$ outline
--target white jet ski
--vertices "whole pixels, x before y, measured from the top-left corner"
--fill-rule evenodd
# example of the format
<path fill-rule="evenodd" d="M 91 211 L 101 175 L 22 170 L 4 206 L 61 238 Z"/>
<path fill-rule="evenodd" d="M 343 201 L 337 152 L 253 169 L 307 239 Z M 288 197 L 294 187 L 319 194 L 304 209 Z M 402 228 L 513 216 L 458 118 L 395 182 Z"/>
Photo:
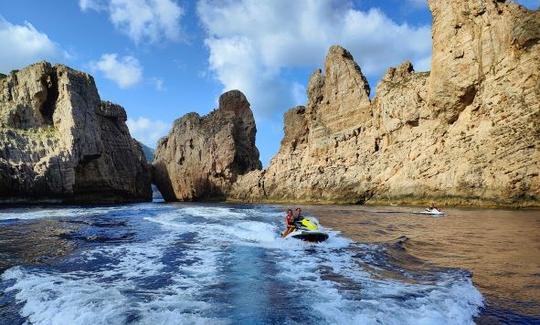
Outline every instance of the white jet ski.
<path fill-rule="evenodd" d="M 430 215 L 437 216 L 441 216 L 445 215 L 445 213 L 436 208 L 427 208 L 423 211 L 414 213 L 417 214 Z"/>
<path fill-rule="evenodd" d="M 285 237 L 285 239 L 292 238 L 298 239 L 311 242 L 321 242 L 327 240 L 329 236 L 327 233 L 320 231 L 320 225 L 317 219 L 313 218 L 307 218 L 303 217 L 303 218 L 295 223 L 296 229 Z"/>

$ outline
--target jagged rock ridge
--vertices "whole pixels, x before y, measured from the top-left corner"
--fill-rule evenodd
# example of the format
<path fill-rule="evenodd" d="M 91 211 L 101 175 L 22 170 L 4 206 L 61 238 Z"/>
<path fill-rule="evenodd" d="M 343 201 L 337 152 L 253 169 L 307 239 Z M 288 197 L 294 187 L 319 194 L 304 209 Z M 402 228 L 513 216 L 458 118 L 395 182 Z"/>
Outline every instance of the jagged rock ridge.
<path fill-rule="evenodd" d="M 166 201 L 191 201 L 209 199 L 224 199 L 228 194 L 231 184 L 235 182 L 238 176 L 257 169 L 261 169 L 261 163 L 259 159 L 259 153 L 255 145 L 256 126 L 249 103 L 241 91 L 233 90 L 220 95 L 219 108 L 207 115 L 202 117 L 195 113 L 190 113 L 175 121 L 174 125 L 168 136 L 159 141 L 154 157 L 154 181 Z"/>
<path fill-rule="evenodd" d="M 307 106 L 295 108 L 285 114 L 285 135 L 279 151 L 266 170 L 252 172 L 241 177 L 231 190 L 231 198 L 241 200 L 340 202 L 363 203 L 367 201 L 415 202 L 432 200 L 452 204 L 481 204 L 538 206 L 540 196 L 539 166 L 540 118 L 540 12 L 530 11 L 513 3 L 497 1 L 433 1 L 428 2 L 433 13 L 433 48 L 432 71 L 428 73 L 416 73 L 409 62 L 388 70 L 377 88 L 375 99 L 369 101 L 369 86 L 349 52 L 338 46 L 331 47 L 325 62 L 325 71 L 316 71 L 309 80 Z"/>
<path fill-rule="evenodd" d="M 122 107 L 100 100 L 93 78 L 88 74 L 79 72 L 62 65 L 52 65 L 46 62 L 41 62 L 13 72 L 0 81 L 0 201 L 53 199 L 63 201 L 108 202 L 151 200 L 150 169 L 137 142 L 131 138 L 126 122 L 126 113 Z"/>

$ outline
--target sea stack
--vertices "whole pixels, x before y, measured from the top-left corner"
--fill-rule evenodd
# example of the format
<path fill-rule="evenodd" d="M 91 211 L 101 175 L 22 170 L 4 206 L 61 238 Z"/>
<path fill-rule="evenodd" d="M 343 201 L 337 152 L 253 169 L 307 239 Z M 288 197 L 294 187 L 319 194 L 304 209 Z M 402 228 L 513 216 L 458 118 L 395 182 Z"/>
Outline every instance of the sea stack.
<path fill-rule="evenodd" d="M 219 99 L 219 107 L 206 116 L 200 116 L 196 113 L 190 113 L 175 121 L 173 128 L 168 135 L 159 141 L 155 154 L 153 164 L 153 179 L 166 201 L 176 201 L 217 200 L 226 199 L 231 186 L 239 176 L 251 171 L 261 169 L 261 163 L 259 159 L 259 153 L 255 145 L 256 127 L 250 105 L 243 93 L 237 90 L 232 90 L 221 95 Z"/>
<path fill-rule="evenodd" d="M 307 88 L 308 101 L 306 107 L 296 107 L 285 114 L 285 135 L 279 151 L 266 170 L 252 172 L 240 178 L 231 191 L 231 197 L 242 201 L 298 201 L 348 203 L 380 202 L 385 203 L 422 203 L 434 201 L 444 204 L 520 206 L 540 206 L 540 12 L 528 10 L 512 2 L 496 1 L 434 1 L 428 1 L 433 14 L 433 55 L 431 72 L 415 72 L 410 61 L 388 70 L 377 87 L 375 98 L 369 99 L 369 85 L 349 52 L 338 46 L 330 47 L 323 71 L 318 70 L 312 75 Z"/>
<path fill-rule="evenodd" d="M 0 202 L 53 200 L 63 202 L 85 202 L 89 203 L 147 201 L 151 199 L 151 178 L 149 166 L 146 162 L 140 145 L 131 137 L 126 124 L 126 112 L 121 106 L 108 102 L 101 102 L 92 76 L 61 65 L 52 65 L 46 62 L 41 62 L 29 66 L 19 71 L 14 71 L 0 79 Z"/>

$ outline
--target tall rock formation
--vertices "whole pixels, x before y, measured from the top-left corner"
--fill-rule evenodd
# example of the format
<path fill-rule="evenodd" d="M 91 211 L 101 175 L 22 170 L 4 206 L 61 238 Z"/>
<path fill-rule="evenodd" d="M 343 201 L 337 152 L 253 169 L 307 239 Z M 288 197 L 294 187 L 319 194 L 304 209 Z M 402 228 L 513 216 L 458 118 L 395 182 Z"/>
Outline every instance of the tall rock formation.
<path fill-rule="evenodd" d="M 409 62 L 388 70 L 378 86 L 374 100 L 369 101 L 369 86 L 349 52 L 338 46 L 331 47 L 325 62 L 325 72 L 316 71 L 309 80 L 307 106 L 295 108 L 285 114 L 285 135 L 278 153 L 272 160 L 267 170 L 253 172 L 241 177 L 231 190 L 231 197 L 240 200 L 302 201 L 363 203 L 367 201 L 416 202 L 433 200 L 441 203 L 528 206 L 540 206 L 540 77 L 540 13 L 530 11 L 513 3 L 491 0 L 432 1 L 428 2 L 433 13 L 433 56 L 431 73 L 416 73 Z"/>
<path fill-rule="evenodd" d="M 190 113 L 175 121 L 173 128 L 168 136 L 159 141 L 154 157 L 154 181 L 166 201 L 191 201 L 207 199 L 224 199 L 228 194 L 231 184 L 235 182 L 238 176 L 257 169 L 261 169 L 261 163 L 259 159 L 259 153 L 255 145 L 256 127 L 250 105 L 245 96 L 239 91 L 235 90 L 223 93 L 219 99 L 219 108 L 202 117 L 195 113 Z"/>
<path fill-rule="evenodd" d="M 45 61 L 29 66 L 19 71 L 14 71 L 0 80 L 0 201 L 53 199 L 63 201 L 108 202 L 151 200 L 150 169 L 137 142 L 131 138 L 126 122 L 126 113 L 122 107 L 100 100 L 93 78 L 88 74 L 74 70 L 62 65 L 51 65 Z"/>

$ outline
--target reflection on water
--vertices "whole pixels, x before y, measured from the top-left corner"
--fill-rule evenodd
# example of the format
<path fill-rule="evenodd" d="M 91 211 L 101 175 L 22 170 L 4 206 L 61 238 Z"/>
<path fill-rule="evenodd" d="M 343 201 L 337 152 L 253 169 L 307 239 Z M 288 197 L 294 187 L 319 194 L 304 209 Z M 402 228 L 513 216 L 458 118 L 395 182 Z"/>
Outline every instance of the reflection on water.
<path fill-rule="evenodd" d="M 386 242 L 401 238 L 405 252 L 419 258 L 415 263 L 429 263 L 434 265 L 467 269 L 473 273 L 473 282 L 482 293 L 489 303 L 519 313 L 540 316 L 540 210 L 446 209 L 447 215 L 443 217 L 422 216 L 408 213 L 419 210 L 415 208 L 338 206 L 309 206 L 304 209 L 318 217 L 323 225 L 342 230 L 347 237 L 362 243 Z"/>

